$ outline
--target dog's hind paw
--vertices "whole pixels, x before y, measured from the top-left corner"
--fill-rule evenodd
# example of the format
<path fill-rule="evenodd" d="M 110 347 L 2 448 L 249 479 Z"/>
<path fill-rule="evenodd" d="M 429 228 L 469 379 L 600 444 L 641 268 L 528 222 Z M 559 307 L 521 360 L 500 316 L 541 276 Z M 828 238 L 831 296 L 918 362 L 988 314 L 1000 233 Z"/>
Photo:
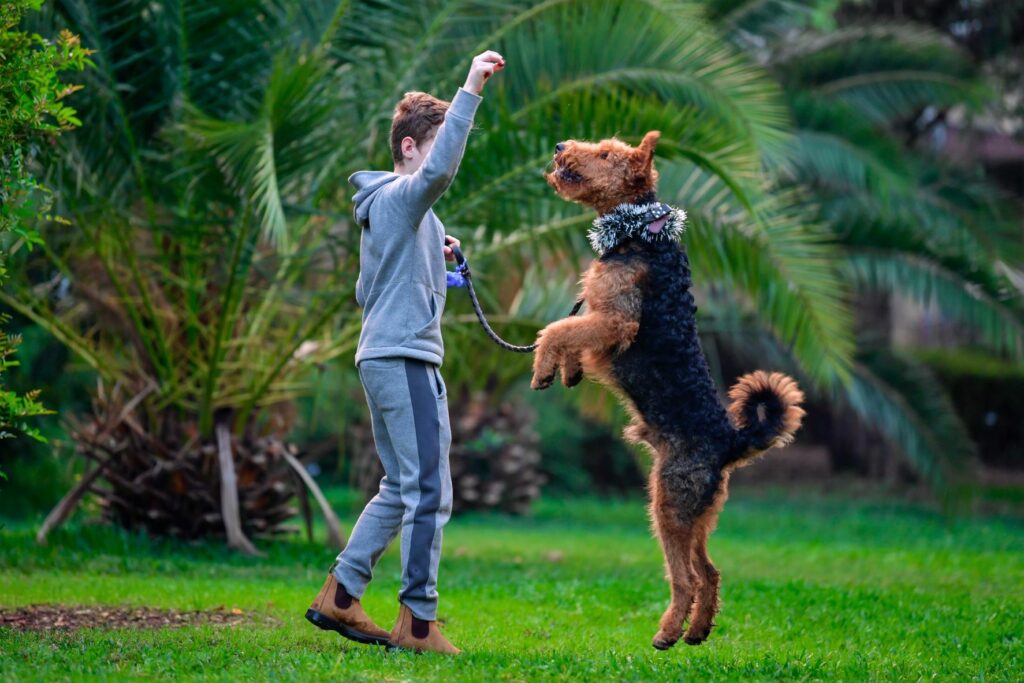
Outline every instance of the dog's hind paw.
<path fill-rule="evenodd" d="M 656 649 L 663 651 L 671 648 L 676 644 L 677 640 L 669 639 L 663 637 L 655 636 L 652 641 L 652 646 Z"/>
<path fill-rule="evenodd" d="M 707 640 L 711 632 L 714 627 L 714 623 L 700 623 L 699 620 L 695 623 L 691 623 L 684 636 L 684 643 L 692 646 L 699 645 Z"/>
<path fill-rule="evenodd" d="M 704 632 L 700 633 L 687 633 L 683 641 L 688 645 L 694 646 L 699 645 L 706 641 L 706 640 L 710 632 Z"/>

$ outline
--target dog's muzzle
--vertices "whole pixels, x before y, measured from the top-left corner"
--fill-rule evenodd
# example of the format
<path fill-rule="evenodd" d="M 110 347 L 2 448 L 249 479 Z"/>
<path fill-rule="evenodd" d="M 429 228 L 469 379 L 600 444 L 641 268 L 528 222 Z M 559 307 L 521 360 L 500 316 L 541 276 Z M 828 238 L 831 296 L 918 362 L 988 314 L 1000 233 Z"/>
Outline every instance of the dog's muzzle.
<path fill-rule="evenodd" d="M 566 182 L 577 184 L 583 181 L 583 176 L 572 170 L 558 165 L 556 168 L 556 174 L 558 178 Z"/>

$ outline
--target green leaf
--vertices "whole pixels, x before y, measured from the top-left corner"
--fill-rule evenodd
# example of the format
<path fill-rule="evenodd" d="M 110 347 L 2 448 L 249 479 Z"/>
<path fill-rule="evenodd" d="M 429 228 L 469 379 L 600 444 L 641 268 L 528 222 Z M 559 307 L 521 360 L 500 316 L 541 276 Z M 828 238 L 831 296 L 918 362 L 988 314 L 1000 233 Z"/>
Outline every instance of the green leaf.
<path fill-rule="evenodd" d="M 862 354 L 854 368 L 851 382 L 846 385 L 843 392 L 844 398 L 865 424 L 880 430 L 899 447 L 918 474 L 946 499 L 954 494 L 966 475 L 968 464 L 975 458 L 975 448 L 945 391 L 925 367 L 907 356 L 887 351 L 877 351 Z"/>

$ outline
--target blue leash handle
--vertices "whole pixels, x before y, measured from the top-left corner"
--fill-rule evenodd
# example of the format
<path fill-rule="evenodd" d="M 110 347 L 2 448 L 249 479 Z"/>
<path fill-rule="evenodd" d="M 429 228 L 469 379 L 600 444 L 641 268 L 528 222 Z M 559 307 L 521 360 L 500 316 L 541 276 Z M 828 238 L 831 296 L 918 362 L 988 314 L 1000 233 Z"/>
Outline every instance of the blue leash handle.
<path fill-rule="evenodd" d="M 447 286 L 457 288 L 468 287 L 469 283 L 469 265 L 461 251 L 456 245 L 449 245 L 452 250 L 457 262 L 455 271 L 448 271 L 446 274 Z"/>

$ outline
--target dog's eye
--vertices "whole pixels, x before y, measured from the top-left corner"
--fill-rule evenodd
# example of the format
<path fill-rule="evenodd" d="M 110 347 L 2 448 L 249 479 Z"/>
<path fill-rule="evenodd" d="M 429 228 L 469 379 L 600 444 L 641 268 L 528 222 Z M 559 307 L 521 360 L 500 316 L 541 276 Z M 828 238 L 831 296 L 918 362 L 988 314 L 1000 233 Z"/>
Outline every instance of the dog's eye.
<path fill-rule="evenodd" d="M 600 158 L 603 159 L 607 159 L 609 155 L 610 154 L 606 151 L 600 154 Z"/>

